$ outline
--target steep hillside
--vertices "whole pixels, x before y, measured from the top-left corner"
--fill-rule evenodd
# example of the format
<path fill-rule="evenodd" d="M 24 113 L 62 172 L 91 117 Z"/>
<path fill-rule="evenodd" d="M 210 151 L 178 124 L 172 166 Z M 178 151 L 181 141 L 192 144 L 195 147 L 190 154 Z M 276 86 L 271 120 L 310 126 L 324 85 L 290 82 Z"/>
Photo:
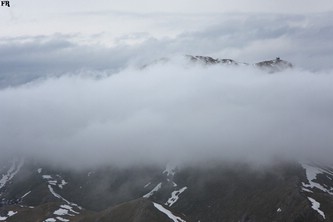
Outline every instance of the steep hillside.
<path fill-rule="evenodd" d="M 312 164 L 281 163 L 262 169 L 244 164 L 229 163 L 209 164 L 202 166 L 188 166 L 176 167 L 169 165 L 164 169 L 157 166 L 147 166 L 120 168 L 110 166 L 97 169 L 76 171 L 70 170 L 61 170 L 18 159 L 14 159 L 8 166 L 2 167 L 0 221 L 44 221 L 48 222 L 57 221 L 113 221 L 117 222 L 144 221 L 206 222 L 219 221 L 288 221 L 292 222 L 305 221 L 333 221 L 333 170 L 328 167 L 324 167 Z"/>

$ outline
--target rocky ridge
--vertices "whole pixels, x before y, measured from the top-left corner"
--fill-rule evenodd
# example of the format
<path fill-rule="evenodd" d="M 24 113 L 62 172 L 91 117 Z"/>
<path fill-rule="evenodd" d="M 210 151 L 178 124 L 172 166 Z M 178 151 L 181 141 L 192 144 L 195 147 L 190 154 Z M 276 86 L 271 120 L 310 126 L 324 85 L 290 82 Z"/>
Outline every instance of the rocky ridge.
<path fill-rule="evenodd" d="M 280 59 L 280 57 L 275 58 L 277 59 L 263 61 L 251 65 L 253 66 L 269 72 L 272 73 L 282 71 L 291 68 L 293 68 L 293 66 L 290 62 Z M 224 59 L 214 58 L 207 56 L 197 56 L 187 55 L 186 57 L 191 60 L 190 61 L 207 65 L 213 65 L 220 64 L 224 65 L 243 66 L 250 66 L 250 64 L 249 63 L 239 62 L 236 61 L 231 59 Z"/>

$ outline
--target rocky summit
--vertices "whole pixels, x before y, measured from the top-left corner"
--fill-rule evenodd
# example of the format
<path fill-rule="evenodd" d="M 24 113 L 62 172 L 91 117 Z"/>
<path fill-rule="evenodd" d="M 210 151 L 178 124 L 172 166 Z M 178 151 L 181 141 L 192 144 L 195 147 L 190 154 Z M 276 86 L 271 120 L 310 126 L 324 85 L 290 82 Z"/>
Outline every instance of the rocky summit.
<path fill-rule="evenodd" d="M 231 222 L 265 222 L 269 221 L 280 222 L 306 222 L 333 221 L 333 169 L 329 167 L 315 164 L 286 162 L 281 162 L 262 168 L 251 166 L 246 164 L 222 163 L 180 166 L 170 164 L 165 167 L 149 165 L 132 166 L 128 167 L 106 166 L 90 169 L 73 170 L 56 168 L 20 158 L 14 158 L 6 163 L 2 163 L 0 181 L 0 221 L 33 222 L 53 222 L 57 221 L 90 222 L 102 222 L 106 221 L 119 222 Z"/>
<path fill-rule="evenodd" d="M 242 66 L 249 66 L 254 67 L 269 73 L 274 73 L 283 71 L 289 69 L 293 68 L 293 64 L 287 61 L 283 60 L 279 57 L 274 58 L 276 59 L 262 61 L 257 63 L 251 64 L 244 62 L 239 62 L 232 59 L 226 59 L 214 58 L 209 56 L 191 55 L 186 55 L 185 58 L 191 62 L 204 65 L 218 65 L 235 66 L 233 67 Z M 168 58 L 161 58 L 150 63 L 142 66 L 141 69 L 145 69 L 151 65 L 162 64 L 168 63 L 171 60 Z"/>
<path fill-rule="evenodd" d="M 264 61 L 253 64 L 252 65 L 253 66 L 259 68 L 268 72 L 271 73 L 282 71 L 288 69 L 293 68 L 293 66 L 290 62 L 280 59 L 280 57 L 276 57 L 276 59 Z M 250 63 L 238 62 L 232 59 L 224 59 L 214 58 L 207 56 L 197 56 L 187 55 L 186 57 L 190 59 L 191 61 L 204 64 L 207 65 L 213 65 L 217 64 L 228 65 L 240 66 L 239 65 L 247 66 L 251 65 L 249 64 Z"/>

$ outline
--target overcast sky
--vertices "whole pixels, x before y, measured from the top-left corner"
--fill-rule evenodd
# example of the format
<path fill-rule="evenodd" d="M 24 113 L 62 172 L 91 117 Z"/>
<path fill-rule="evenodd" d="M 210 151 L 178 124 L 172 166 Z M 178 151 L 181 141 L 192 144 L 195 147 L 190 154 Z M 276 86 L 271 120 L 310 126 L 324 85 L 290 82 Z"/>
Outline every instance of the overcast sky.
<path fill-rule="evenodd" d="M 188 54 L 210 55 L 215 57 L 226 58 L 252 63 L 277 57 L 288 60 L 300 68 L 311 70 L 329 70 L 333 68 L 332 59 L 333 45 L 331 39 L 333 35 L 333 2 L 329 0 L 313 1 L 296 0 L 291 2 L 286 0 L 274 1 L 256 0 L 252 1 L 236 0 L 220 1 L 216 0 L 200 1 L 179 0 L 159 1 L 148 0 L 140 1 L 127 0 L 121 1 L 109 1 L 103 0 L 93 1 L 60 1 L 38 0 L 34 1 L 23 0 L 19 1 L 10 1 L 11 7 L 0 7 L 0 66 L 0 87 L 24 83 L 41 76 L 54 75 L 86 69 L 117 71 L 133 63 L 147 63 L 157 58 Z"/>
<path fill-rule="evenodd" d="M 214 15 L 219 15 L 229 13 L 249 13 L 258 14 L 262 13 L 289 14 L 302 14 L 330 12 L 333 10 L 333 3 L 329 0 L 309 1 L 311 0 L 295 0 L 291 2 L 286 0 L 273 1 L 259 0 L 248 1 L 244 0 L 210 0 L 204 1 L 176 0 L 162 1 L 146 0 L 136 1 L 132 0 L 116 1 L 99 0 L 95 2 L 74 0 L 72 1 L 63 1 L 37 0 L 33 2 L 26 0 L 19 1 L 11 1 L 11 8 L 1 8 L 0 19 L 1 36 L 39 35 L 43 34 L 62 33 L 69 33 L 98 34 L 106 32 L 115 38 L 125 34 L 136 32 L 148 32 L 154 35 L 172 35 L 179 32 L 186 31 L 190 28 L 201 28 L 205 26 L 209 26 L 207 19 Z M 183 23 L 187 19 L 200 24 L 192 24 L 188 28 L 189 22 Z"/>
<path fill-rule="evenodd" d="M 54 156 L 70 161 L 79 152 L 78 162 L 129 162 L 133 161 L 172 158 L 177 151 L 180 159 L 194 159 L 205 155 L 209 157 L 222 156 L 237 159 L 249 155 L 257 159 L 275 154 L 295 157 L 302 152 L 306 157 L 318 154 L 331 154 L 332 117 L 333 23 L 333 0 L 308 1 L 226 0 L 195 1 L 183 0 L 156 1 L 151 0 L 137 1 L 130 0 L 118 1 L 88 1 L 12 0 L 10 8 L 0 7 L 0 138 L 2 150 L 40 156 L 52 161 Z M 279 56 L 295 65 L 295 69 L 279 75 L 267 75 L 248 67 L 243 69 L 188 67 L 181 56 L 186 54 L 205 55 L 221 58 L 229 58 L 244 62 L 253 63 Z M 163 57 L 171 58 L 173 62 L 165 65 L 161 64 L 143 71 L 137 68 Z"/>

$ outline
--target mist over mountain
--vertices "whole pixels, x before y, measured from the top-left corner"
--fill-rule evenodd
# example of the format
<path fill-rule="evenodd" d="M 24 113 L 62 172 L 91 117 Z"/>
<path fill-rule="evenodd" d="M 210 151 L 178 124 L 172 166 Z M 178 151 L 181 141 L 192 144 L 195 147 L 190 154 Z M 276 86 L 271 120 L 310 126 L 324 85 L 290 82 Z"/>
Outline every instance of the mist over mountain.
<path fill-rule="evenodd" d="M 147 0 L 135 1 L 131 0 L 115 1 L 97 0 L 93 2 L 74 0 L 66 2 L 9 0 L 10 6 L 0 5 L 0 221 L 11 222 L 242 222 L 333 222 L 333 128 L 333 65 L 332 61 L 333 5 L 332 0 L 312 1 L 218 0 L 196 1 L 179 0 L 159 1 Z"/>
<path fill-rule="evenodd" d="M 0 134 L 2 156 L 18 154 L 51 163 L 82 167 L 112 163 L 120 166 L 142 163 L 165 163 L 171 160 L 182 163 L 186 162 L 216 160 L 236 160 L 265 163 L 276 157 L 289 159 L 323 161 L 330 160 L 332 139 L 331 132 L 333 106 L 328 102 L 333 100 L 332 77 L 331 73 L 313 73 L 295 68 L 272 74 L 254 66 L 205 65 L 193 62 L 185 57 L 173 58 L 166 63 L 158 63 L 143 69 L 129 68 L 116 74 L 97 78 L 93 76 L 81 75 L 65 75 L 55 78 L 50 78 L 11 88 L 1 89 L 0 94 L 0 103 L 2 104 Z"/>

